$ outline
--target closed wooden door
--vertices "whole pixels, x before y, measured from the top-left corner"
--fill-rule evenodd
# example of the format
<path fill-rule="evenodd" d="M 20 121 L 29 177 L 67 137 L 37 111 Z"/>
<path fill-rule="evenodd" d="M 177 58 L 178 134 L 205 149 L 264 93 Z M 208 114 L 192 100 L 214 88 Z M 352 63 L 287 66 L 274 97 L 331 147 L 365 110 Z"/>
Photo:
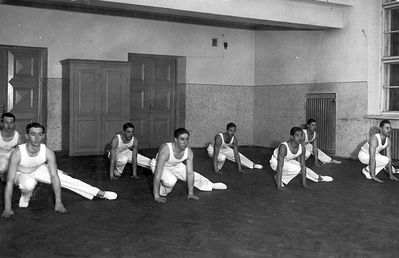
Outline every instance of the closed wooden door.
<path fill-rule="evenodd" d="M 33 122 L 38 122 L 43 123 L 46 127 L 46 96 L 47 92 L 45 91 L 42 79 L 46 73 L 44 65 L 45 53 L 45 49 L 22 47 L 0 46 L 0 104 L 3 106 L 1 112 L 12 112 L 16 117 L 16 128 L 19 132 L 24 133 L 26 124 Z"/>
<path fill-rule="evenodd" d="M 121 125 L 129 119 L 129 89 L 130 85 L 129 80 L 129 66 L 105 65 L 82 64 L 73 66 L 72 117 L 71 122 L 73 143 L 70 153 L 72 155 L 85 155 L 104 154 L 107 145 L 115 133 L 121 130 Z"/>
<path fill-rule="evenodd" d="M 175 122 L 175 100 L 176 78 L 176 59 L 172 57 L 136 55 L 132 54 L 128 56 L 131 64 L 131 84 L 130 95 L 131 103 L 130 116 L 131 122 L 136 126 L 135 134 L 140 143 L 140 148 L 158 148 L 163 142 L 173 141 L 173 133 Z"/>

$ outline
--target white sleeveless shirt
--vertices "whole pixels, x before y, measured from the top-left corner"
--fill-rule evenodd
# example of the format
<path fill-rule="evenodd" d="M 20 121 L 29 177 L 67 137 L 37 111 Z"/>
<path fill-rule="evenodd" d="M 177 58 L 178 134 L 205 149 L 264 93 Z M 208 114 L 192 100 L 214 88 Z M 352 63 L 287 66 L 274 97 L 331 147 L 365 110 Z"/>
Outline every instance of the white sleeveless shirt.
<path fill-rule="evenodd" d="M 15 148 L 18 144 L 19 134 L 16 130 L 13 137 L 11 140 L 12 141 L 4 141 L 2 137 L 0 135 L 0 155 L 3 156 L 9 157 L 11 154 L 11 153 Z"/>
<path fill-rule="evenodd" d="M 234 140 L 234 136 L 232 137 L 229 143 L 226 143 L 223 136 L 223 133 L 219 133 L 219 136 L 220 134 L 222 140 L 222 144 L 221 144 L 220 148 L 223 148 L 232 147 Z"/>
<path fill-rule="evenodd" d="M 26 143 L 22 144 L 19 145 L 19 146 L 21 157 L 20 163 L 17 170 L 22 173 L 27 173 L 25 174 L 31 173 L 37 169 L 37 168 L 46 163 L 47 159 L 46 158 L 46 145 L 44 144 L 40 144 L 40 149 L 36 156 L 30 157 L 27 150 Z"/>
<path fill-rule="evenodd" d="M 278 159 L 279 148 L 281 144 L 285 145 L 287 149 L 287 153 L 284 159 L 286 161 L 292 160 L 296 158 L 302 154 L 302 146 L 300 143 L 298 150 L 295 154 L 291 152 L 290 148 L 289 147 L 287 142 L 282 142 L 279 146 L 279 147 L 274 150 L 273 155 L 274 158 Z"/>
<path fill-rule="evenodd" d="M 376 148 L 376 152 L 378 153 L 382 150 L 386 148 L 388 144 L 388 139 L 387 137 L 383 146 L 382 142 L 381 137 L 379 133 L 377 133 L 373 135 L 377 136 L 376 137 L 378 142 L 378 146 Z M 361 148 L 361 150 L 365 152 L 365 153 L 369 153 L 369 141 L 367 141 Z"/>
<path fill-rule="evenodd" d="M 120 134 L 115 135 L 118 137 L 118 144 L 116 148 L 116 152 L 122 152 L 132 147 L 134 142 L 134 139 L 136 138 L 132 137 L 132 139 L 127 143 L 123 143 L 122 139 Z"/>
<path fill-rule="evenodd" d="M 308 137 L 307 129 L 303 129 L 304 137 L 304 142 L 305 144 L 310 143 L 314 141 L 316 137 L 316 132 L 314 132 L 313 137 L 310 141 Z"/>
<path fill-rule="evenodd" d="M 185 150 L 182 158 L 181 159 L 177 159 L 174 155 L 173 148 L 173 143 L 166 143 L 169 149 L 169 159 L 165 162 L 165 166 L 168 167 L 170 167 L 178 165 L 180 163 L 181 163 L 188 158 L 188 146 Z"/>

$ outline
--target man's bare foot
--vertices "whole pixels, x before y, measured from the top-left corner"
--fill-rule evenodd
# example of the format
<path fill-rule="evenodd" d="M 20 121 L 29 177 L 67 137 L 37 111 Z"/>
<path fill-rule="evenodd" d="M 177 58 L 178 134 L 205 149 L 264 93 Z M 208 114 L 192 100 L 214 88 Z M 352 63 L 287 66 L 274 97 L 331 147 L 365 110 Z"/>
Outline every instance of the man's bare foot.
<path fill-rule="evenodd" d="M 118 180 L 121 176 L 122 175 L 119 171 L 115 169 L 113 172 L 114 173 L 110 175 L 110 179 L 113 180 Z"/>
<path fill-rule="evenodd" d="M 132 175 L 130 178 L 136 179 L 140 179 L 140 177 L 136 175 Z"/>
<path fill-rule="evenodd" d="M 215 173 L 218 175 L 222 175 L 223 174 L 221 170 L 217 170 Z"/>

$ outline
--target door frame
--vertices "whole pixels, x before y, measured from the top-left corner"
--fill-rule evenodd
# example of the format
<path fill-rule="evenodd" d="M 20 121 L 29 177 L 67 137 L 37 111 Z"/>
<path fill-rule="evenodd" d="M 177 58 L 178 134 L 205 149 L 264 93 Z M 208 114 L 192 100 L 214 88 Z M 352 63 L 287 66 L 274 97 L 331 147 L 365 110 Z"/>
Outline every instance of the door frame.
<path fill-rule="evenodd" d="M 130 53 L 128 53 L 128 61 L 135 58 L 163 58 L 174 59 L 176 65 L 175 74 L 176 78 L 174 88 L 175 100 L 173 104 L 173 108 L 174 118 L 173 125 L 174 129 L 181 127 L 185 127 L 186 105 L 186 85 L 185 81 L 186 77 L 186 56 L 159 55 L 155 54 Z M 130 83 L 132 87 L 132 80 Z"/>
<path fill-rule="evenodd" d="M 0 44 L 0 49 L 4 49 L 8 50 L 12 49 L 29 51 L 36 50 L 39 54 L 39 59 L 40 67 L 39 71 L 38 92 L 38 122 L 42 124 L 47 128 L 47 75 L 48 69 L 47 65 L 48 61 L 48 48 L 13 45 L 6 45 Z"/>

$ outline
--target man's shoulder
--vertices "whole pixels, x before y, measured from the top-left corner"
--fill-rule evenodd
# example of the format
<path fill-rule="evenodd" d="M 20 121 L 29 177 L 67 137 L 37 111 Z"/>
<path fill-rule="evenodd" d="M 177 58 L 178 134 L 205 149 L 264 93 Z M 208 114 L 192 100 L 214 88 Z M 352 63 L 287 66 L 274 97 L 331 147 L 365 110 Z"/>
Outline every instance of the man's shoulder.
<path fill-rule="evenodd" d="M 160 152 L 168 152 L 169 154 L 169 144 L 171 143 L 165 143 L 161 144 L 161 145 L 159 149 L 160 149 Z"/>
<path fill-rule="evenodd" d="M 379 135 L 377 132 L 376 134 L 372 134 L 369 139 L 370 141 L 373 140 L 377 140 L 378 139 L 378 135 Z"/>
<path fill-rule="evenodd" d="M 222 141 L 223 137 L 222 138 L 223 133 L 221 132 L 217 133 L 214 137 L 215 141 Z"/>

